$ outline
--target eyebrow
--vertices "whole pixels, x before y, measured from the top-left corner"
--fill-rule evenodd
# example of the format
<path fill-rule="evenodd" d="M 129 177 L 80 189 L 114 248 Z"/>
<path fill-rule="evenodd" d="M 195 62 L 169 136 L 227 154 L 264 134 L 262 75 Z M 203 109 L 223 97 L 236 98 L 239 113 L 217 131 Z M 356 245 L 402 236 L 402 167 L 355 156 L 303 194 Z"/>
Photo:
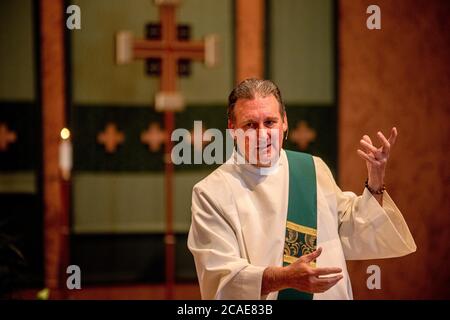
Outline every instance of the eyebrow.
<path fill-rule="evenodd" d="M 257 122 L 255 119 L 251 118 L 246 118 L 248 119 L 244 119 L 240 122 L 243 124 L 251 123 L 253 122 Z"/>
<path fill-rule="evenodd" d="M 273 121 L 277 121 L 279 117 L 269 116 L 265 118 L 264 117 L 264 121 L 269 121 L 267 120 Z M 244 123 L 255 122 L 259 122 L 253 118 L 246 118 L 248 119 L 244 119 L 240 122 Z"/>

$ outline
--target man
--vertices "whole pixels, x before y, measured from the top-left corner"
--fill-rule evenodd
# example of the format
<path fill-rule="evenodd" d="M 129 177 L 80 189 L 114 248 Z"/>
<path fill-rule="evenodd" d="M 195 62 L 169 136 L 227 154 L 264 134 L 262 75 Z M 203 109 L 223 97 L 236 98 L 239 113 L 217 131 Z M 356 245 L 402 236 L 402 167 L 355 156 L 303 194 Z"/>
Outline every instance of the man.
<path fill-rule="evenodd" d="M 359 197 L 350 192 L 342 192 L 336 184 L 330 171 L 320 158 L 281 149 L 283 137 L 287 132 L 287 118 L 279 89 L 269 80 L 248 79 L 240 83 L 230 94 L 228 110 L 228 129 L 256 132 L 256 137 L 240 139 L 231 158 L 207 177 L 194 186 L 192 198 L 192 221 L 187 244 L 194 257 L 202 296 L 207 299 L 352 299 L 351 286 L 345 260 L 385 258 L 402 256 L 416 251 L 416 245 L 400 212 L 384 188 L 384 175 L 389 154 L 397 136 L 397 131 L 393 127 L 389 140 L 379 131 L 380 147 L 375 147 L 368 136 L 362 137 L 359 155 L 367 162 L 368 178 L 363 194 Z M 257 153 L 255 162 L 250 161 L 252 153 Z"/>

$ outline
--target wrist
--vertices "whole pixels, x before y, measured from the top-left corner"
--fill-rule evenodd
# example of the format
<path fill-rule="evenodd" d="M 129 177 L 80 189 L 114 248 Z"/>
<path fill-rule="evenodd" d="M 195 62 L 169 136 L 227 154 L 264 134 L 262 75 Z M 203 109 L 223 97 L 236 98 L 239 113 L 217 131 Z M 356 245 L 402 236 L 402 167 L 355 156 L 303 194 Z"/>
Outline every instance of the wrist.
<path fill-rule="evenodd" d="M 367 181 L 369 186 L 375 189 L 377 189 L 383 186 L 384 184 L 384 176 L 380 175 L 373 175 L 373 174 L 368 176 Z"/>
<path fill-rule="evenodd" d="M 278 291 L 286 288 L 286 282 L 288 270 L 287 271 L 288 267 L 268 267 L 264 270 L 263 274 L 261 288 L 261 294 L 264 295 L 268 294 L 271 292 Z"/>
<path fill-rule="evenodd" d="M 386 190 L 385 185 L 382 180 L 379 182 L 374 182 L 368 179 L 365 182 L 365 186 L 369 191 L 371 194 L 376 195 L 381 195 Z"/>
<path fill-rule="evenodd" d="M 368 171 L 368 175 L 367 177 L 369 186 L 372 188 L 377 189 L 383 186 L 384 184 L 385 171 L 381 169 L 372 169 Z"/>

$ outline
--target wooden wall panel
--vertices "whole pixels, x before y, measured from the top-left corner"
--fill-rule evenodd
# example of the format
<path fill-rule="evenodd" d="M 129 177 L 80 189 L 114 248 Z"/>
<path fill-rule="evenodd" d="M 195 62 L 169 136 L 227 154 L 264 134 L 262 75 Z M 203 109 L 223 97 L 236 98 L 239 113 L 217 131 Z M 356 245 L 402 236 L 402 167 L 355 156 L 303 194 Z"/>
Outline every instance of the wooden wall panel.
<path fill-rule="evenodd" d="M 398 141 L 393 150 L 386 177 L 388 191 L 404 215 L 418 247 L 417 253 L 402 258 L 380 261 L 354 262 L 349 263 L 355 297 L 361 299 L 386 298 L 450 298 L 450 253 L 450 204 L 448 193 L 450 178 L 449 160 L 450 155 L 449 128 L 450 75 L 449 60 L 450 54 L 449 29 L 450 4 L 446 1 L 376 1 L 381 9 L 382 29 L 370 31 L 366 27 L 366 9 L 373 2 L 369 1 L 340 0 L 339 5 L 339 64 L 340 72 L 339 109 L 339 177 L 342 188 L 360 193 L 367 173 L 365 165 L 356 154 L 359 139 L 366 133 L 374 137 L 378 129 L 387 132 L 393 126 L 397 126 L 399 133 Z M 366 268 L 371 264 L 379 264 L 382 274 L 382 290 L 368 290 L 366 286 Z"/>

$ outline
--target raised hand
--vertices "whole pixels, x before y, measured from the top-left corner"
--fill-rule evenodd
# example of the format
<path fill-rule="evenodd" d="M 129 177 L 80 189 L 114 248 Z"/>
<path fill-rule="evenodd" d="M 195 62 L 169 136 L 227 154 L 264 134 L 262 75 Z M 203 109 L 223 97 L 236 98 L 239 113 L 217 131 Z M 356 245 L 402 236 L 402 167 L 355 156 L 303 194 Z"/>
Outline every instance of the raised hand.
<path fill-rule="evenodd" d="M 377 147 L 373 145 L 372 141 L 368 135 L 364 135 L 360 142 L 362 149 L 358 149 L 357 151 L 360 157 L 367 161 L 366 162 L 368 173 L 368 183 L 370 187 L 375 190 L 379 189 L 383 186 L 386 166 L 391 150 L 397 138 L 397 130 L 394 126 L 388 139 L 383 134 L 380 130 L 377 135 L 381 143 L 381 147 Z"/>

